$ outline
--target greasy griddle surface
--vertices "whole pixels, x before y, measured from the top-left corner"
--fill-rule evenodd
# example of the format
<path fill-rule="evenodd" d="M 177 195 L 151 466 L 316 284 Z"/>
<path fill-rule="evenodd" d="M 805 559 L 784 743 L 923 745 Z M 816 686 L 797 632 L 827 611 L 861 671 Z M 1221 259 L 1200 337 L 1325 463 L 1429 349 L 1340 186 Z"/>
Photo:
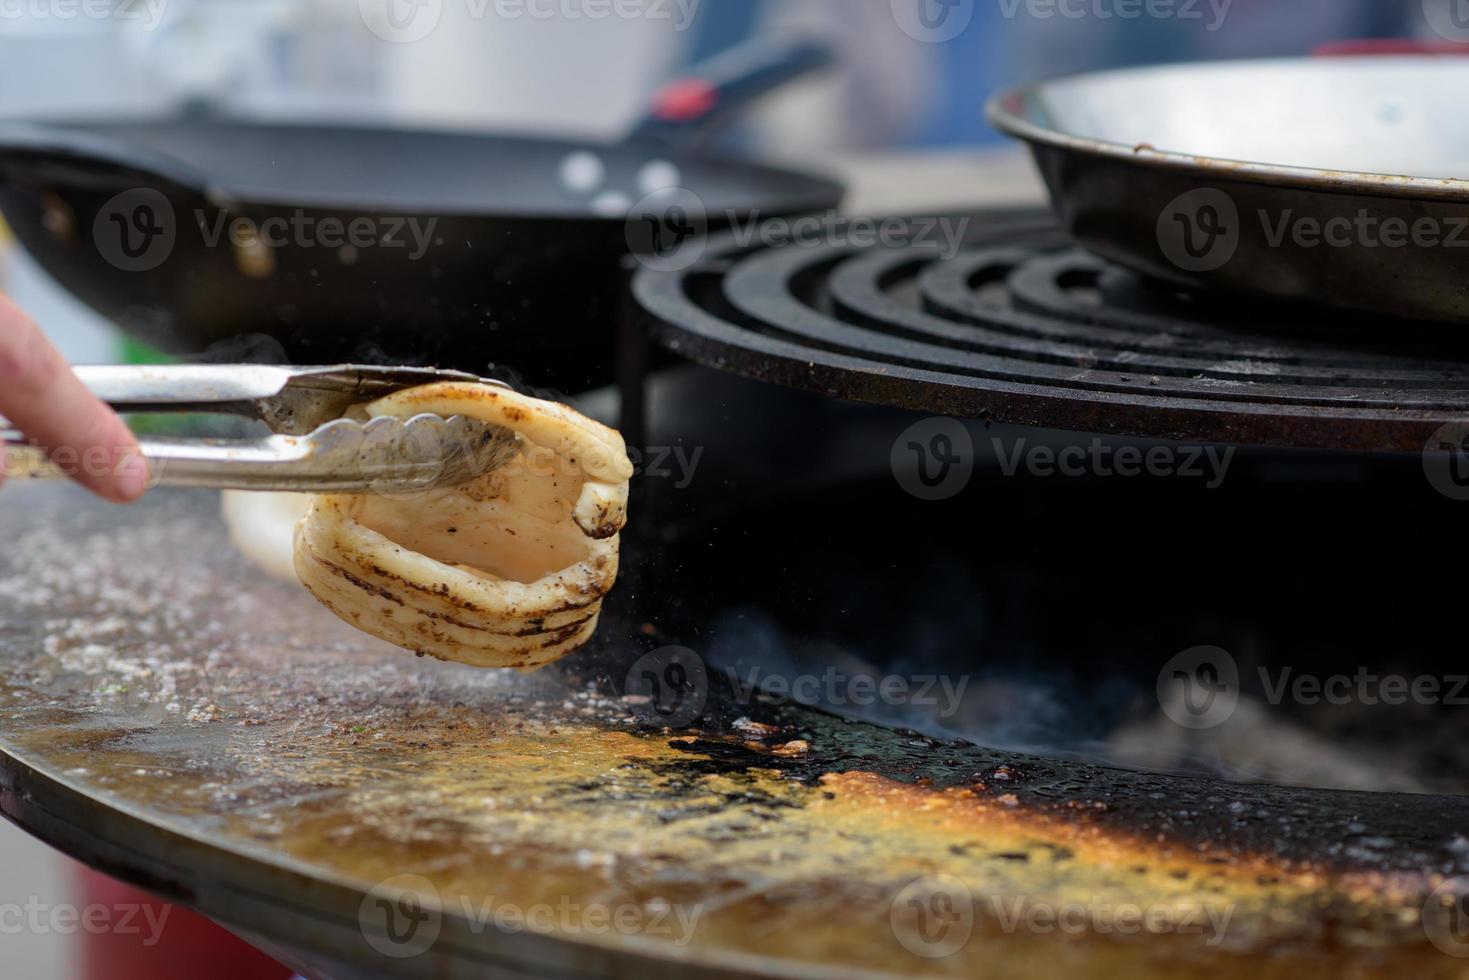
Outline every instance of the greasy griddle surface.
<path fill-rule="evenodd" d="M 1418 918 L 1425 895 L 1444 876 L 1469 872 L 1462 800 L 1277 789 L 1133 774 L 1000 754 L 763 704 L 713 709 L 696 730 L 643 728 L 617 691 L 627 664 L 662 637 L 656 597 L 620 595 L 593 650 L 531 678 L 420 660 L 341 625 L 298 588 L 269 581 L 232 552 L 210 493 L 158 492 L 137 509 L 111 509 L 68 487 L 11 485 L 0 493 L 0 742 L 6 815 L 57 841 L 56 820 L 83 823 L 104 840 L 121 811 L 143 820 L 145 845 L 166 853 L 184 837 L 216 848 L 226 856 L 206 873 L 263 887 L 277 869 L 346 888 L 312 895 L 315 917 L 351 931 L 362 895 L 379 882 L 406 874 L 429 880 L 444 914 L 443 938 L 431 954 L 399 960 L 378 958 L 364 942 L 351 955 L 397 974 L 433 974 L 508 942 L 495 928 L 465 929 L 464 908 L 559 906 L 549 936 L 575 945 L 740 972 L 795 973 L 821 962 L 840 975 L 855 971 L 1049 976 L 1069 967 L 1094 974 L 1194 976 L 1224 968 L 1263 977 L 1350 967 L 1361 975 L 1453 976 L 1461 965 L 1428 944 Z M 957 926 L 973 934 L 945 957 L 916 956 L 911 881 L 965 898 Z M 263 928 L 196 880 L 150 882 L 242 928 Z M 591 905 L 645 909 L 642 931 L 579 930 L 578 915 Z M 59 818 L 26 798 L 38 771 L 87 802 Z M 1082 931 L 1015 927 L 1015 912 L 1081 909 Z M 1105 927 L 1104 915 L 1132 906 L 1156 911 L 1143 936 Z M 272 940 L 308 946 L 317 928 L 275 923 Z M 1180 924 L 1227 914 L 1224 930 L 1182 931 Z M 743 713 L 772 724 L 769 732 L 733 722 Z M 675 914 L 698 915 L 690 937 Z"/>

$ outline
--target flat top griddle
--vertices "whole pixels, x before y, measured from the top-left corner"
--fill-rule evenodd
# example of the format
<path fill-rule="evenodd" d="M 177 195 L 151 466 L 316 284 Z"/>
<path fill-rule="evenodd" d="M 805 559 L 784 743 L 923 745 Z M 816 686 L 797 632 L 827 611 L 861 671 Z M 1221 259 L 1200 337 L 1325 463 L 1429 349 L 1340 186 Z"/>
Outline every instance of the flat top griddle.
<path fill-rule="evenodd" d="M 301 590 L 268 581 L 232 553 L 209 493 L 157 492 L 135 510 L 115 511 L 69 488 L 7 486 L 0 505 L 0 811 L 24 828 L 92 865 L 198 908 L 315 976 L 843 976 L 894 974 L 1045 976 L 1084 965 L 1090 975 L 1299 977 L 1304 969 L 1382 976 L 1457 976 L 1463 964 L 1430 944 L 1419 919 L 1426 897 L 1444 878 L 1469 872 L 1464 799 L 1286 789 L 1133 773 L 994 752 L 736 697 L 711 676 L 703 716 L 676 731 L 641 723 L 639 699 L 620 696 L 630 662 L 673 641 L 657 594 L 638 585 L 638 548 L 594 649 L 533 678 L 419 661 L 340 625 Z M 1006 927 L 1006 913 L 1039 907 L 1083 909 L 1085 928 L 1077 934 Z M 1159 908 L 1171 925 L 1140 936 L 1103 928 L 1092 909 Z M 1181 931 L 1182 917 L 1229 910 L 1221 935 Z M 586 917 L 591 908 L 624 909 L 624 932 Z M 544 906 L 550 918 L 513 917 Z"/>

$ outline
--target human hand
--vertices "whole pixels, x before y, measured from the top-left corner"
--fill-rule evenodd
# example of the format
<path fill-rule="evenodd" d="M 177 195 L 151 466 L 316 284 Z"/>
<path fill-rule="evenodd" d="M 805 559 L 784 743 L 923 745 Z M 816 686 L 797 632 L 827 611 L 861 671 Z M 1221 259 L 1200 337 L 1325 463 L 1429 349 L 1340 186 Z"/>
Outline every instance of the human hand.
<path fill-rule="evenodd" d="M 60 354 L 30 318 L 6 297 L 0 294 L 0 415 L 28 438 L 47 450 L 55 463 L 88 489 L 113 502 L 130 502 L 143 494 L 149 484 L 149 470 L 139 451 L 137 440 L 119 416 L 82 385 Z M 0 465 L 0 481 L 6 469 Z"/>

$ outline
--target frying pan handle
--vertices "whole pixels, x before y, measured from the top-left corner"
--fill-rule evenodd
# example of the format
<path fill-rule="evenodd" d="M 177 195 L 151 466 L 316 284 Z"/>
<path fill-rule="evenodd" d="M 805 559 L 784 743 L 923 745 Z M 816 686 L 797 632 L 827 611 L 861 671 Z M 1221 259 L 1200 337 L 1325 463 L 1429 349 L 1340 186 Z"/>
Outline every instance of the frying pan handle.
<path fill-rule="evenodd" d="M 42 189 L 58 186 L 80 187 L 104 191 L 147 187 L 166 193 L 185 192 L 210 196 L 209 182 L 177 160 L 110 140 L 103 136 L 30 122 L 0 122 L 0 181 Z"/>
<path fill-rule="evenodd" d="M 757 100 L 796 79 L 834 64 L 834 52 L 827 44 L 807 39 L 762 39 L 739 45 L 691 68 L 686 75 L 665 85 L 656 93 L 645 117 L 628 135 L 626 143 L 649 144 L 688 152 L 707 139 L 714 131 Z"/>

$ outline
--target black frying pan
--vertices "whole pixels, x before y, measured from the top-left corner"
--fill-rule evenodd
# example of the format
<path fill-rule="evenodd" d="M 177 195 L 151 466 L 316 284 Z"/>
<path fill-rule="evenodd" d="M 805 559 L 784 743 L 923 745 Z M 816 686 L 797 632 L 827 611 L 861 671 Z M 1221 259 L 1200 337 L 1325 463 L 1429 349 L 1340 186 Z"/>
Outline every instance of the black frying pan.
<path fill-rule="evenodd" d="M 615 300 L 620 288 L 620 258 L 631 249 L 668 247 L 688 233 L 758 215 L 792 214 L 836 207 L 843 190 L 825 179 L 696 154 L 693 146 L 714 124 L 768 91 L 829 62 L 829 52 L 810 43 L 761 41 L 729 52 L 661 92 L 647 120 L 620 144 L 331 125 L 278 124 L 188 117 L 143 121 L 0 124 L 0 206 L 19 240 L 63 286 L 137 337 L 171 352 L 191 354 L 244 335 L 269 335 L 292 361 L 323 363 L 381 358 L 482 370 L 491 363 L 516 368 L 530 383 L 577 391 L 612 380 Z M 648 190 L 670 186 L 652 207 L 634 208 Z"/>

